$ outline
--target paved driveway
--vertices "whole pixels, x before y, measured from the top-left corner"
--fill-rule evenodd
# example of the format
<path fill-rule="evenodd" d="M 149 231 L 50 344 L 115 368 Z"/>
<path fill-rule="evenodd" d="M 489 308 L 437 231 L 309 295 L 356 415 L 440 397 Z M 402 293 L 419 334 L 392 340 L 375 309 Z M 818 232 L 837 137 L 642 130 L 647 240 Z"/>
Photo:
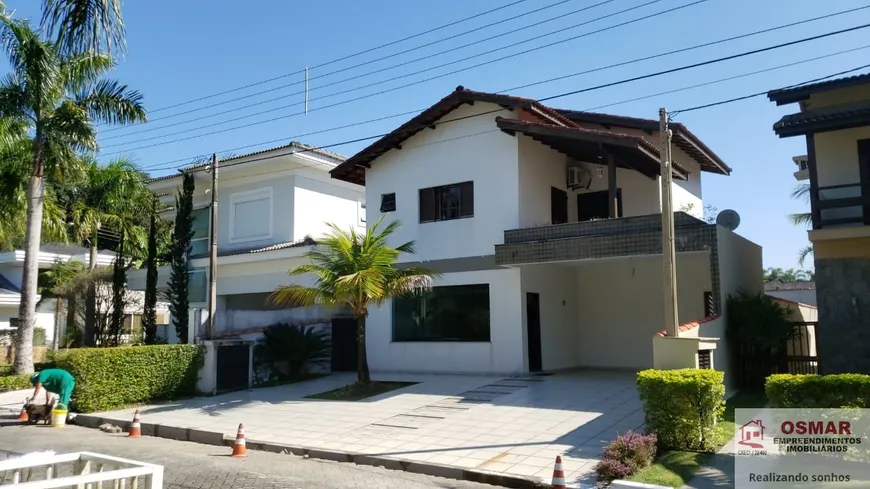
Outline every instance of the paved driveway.
<path fill-rule="evenodd" d="M 355 380 L 355 374 L 337 374 L 324 378 L 292 385 L 239 392 L 225 395 L 141 408 L 142 422 L 234 435 L 238 423 L 244 423 L 249 441 L 281 443 L 306 448 L 356 453 L 534 478 L 550 482 L 555 456 L 562 455 L 568 482 L 588 484 L 594 482 L 594 466 L 602 447 L 619 433 L 642 426 L 643 417 L 633 374 L 594 372 L 582 372 L 549 376 L 516 378 L 444 375 L 375 375 L 376 380 L 398 380 L 420 382 L 412 386 L 358 402 L 340 402 L 303 399 L 307 395 L 347 385 Z M 99 414 L 104 418 L 113 419 L 126 426 L 132 417 L 132 409 Z"/>

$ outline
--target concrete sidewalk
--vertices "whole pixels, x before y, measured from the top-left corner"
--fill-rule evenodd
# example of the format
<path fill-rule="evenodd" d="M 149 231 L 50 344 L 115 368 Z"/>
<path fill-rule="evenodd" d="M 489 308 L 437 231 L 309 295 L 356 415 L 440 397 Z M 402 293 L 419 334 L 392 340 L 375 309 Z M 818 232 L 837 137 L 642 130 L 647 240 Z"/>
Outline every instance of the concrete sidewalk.
<path fill-rule="evenodd" d="M 435 470 L 438 475 L 523 487 L 551 480 L 555 456 L 562 455 L 567 479 L 576 486 L 594 484 L 594 467 L 602 448 L 619 433 L 642 426 L 643 415 L 632 374 L 603 372 L 584 372 L 542 377 L 513 378 L 447 375 L 378 375 L 375 379 L 419 382 L 415 385 L 361 401 L 347 402 L 308 400 L 305 396 L 341 387 L 355 381 L 355 374 L 340 374 L 301 383 L 140 408 L 144 433 L 216 444 L 234 436 L 238 423 L 244 423 L 249 446 L 308 455 L 416 471 Z M 78 423 L 96 426 L 106 420 L 125 428 L 132 418 L 133 409 L 79 416 Z M 474 479 L 482 475 L 497 476 L 489 479 Z"/>
<path fill-rule="evenodd" d="M 734 471 L 735 469 L 735 447 L 736 439 L 732 439 L 715 454 L 709 460 L 705 466 L 700 468 L 688 482 L 680 489 L 714 489 L 735 488 L 735 483 Z"/>

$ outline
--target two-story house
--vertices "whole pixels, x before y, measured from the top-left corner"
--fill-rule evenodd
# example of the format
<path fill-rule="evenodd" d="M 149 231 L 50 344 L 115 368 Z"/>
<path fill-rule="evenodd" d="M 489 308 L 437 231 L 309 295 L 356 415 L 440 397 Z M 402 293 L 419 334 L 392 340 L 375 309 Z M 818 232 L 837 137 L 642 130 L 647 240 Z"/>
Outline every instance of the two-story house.
<path fill-rule="evenodd" d="M 328 321 L 337 312 L 317 307 L 276 307 L 268 297 L 278 286 L 312 280 L 307 277 L 290 277 L 287 271 L 305 262 L 304 253 L 314 246 L 318 238 L 329 231 L 327 223 L 364 230 L 366 217 L 365 212 L 364 190 L 361 186 L 331 179 L 328 172 L 344 160 L 343 156 L 296 142 L 284 146 L 221 160 L 219 169 L 217 290 L 215 336 L 220 337 L 254 334 L 271 325 L 283 322 L 299 324 Z M 195 181 L 192 244 L 190 254 L 190 338 L 207 338 L 207 330 L 211 179 L 207 163 L 181 169 L 179 173 L 150 180 L 149 187 L 160 196 L 163 204 L 173 207 L 182 183 L 182 172 L 193 175 Z M 130 289 L 143 290 L 145 285 L 145 270 L 130 273 Z M 158 288 L 166 291 L 170 272 L 168 265 L 159 269 Z M 170 209 L 160 218 L 174 220 L 174 210 Z"/>
<path fill-rule="evenodd" d="M 779 137 L 803 137 L 806 141 L 812 224 L 809 236 L 813 249 L 819 326 L 818 343 L 820 370 L 824 373 L 851 372 L 870 373 L 870 254 L 870 74 L 855 76 L 772 91 L 767 96 L 778 105 L 799 104 L 800 112 L 783 116 L 772 128 Z"/>
<path fill-rule="evenodd" d="M 440 273 L 431 292 L 398 298 L 368 312 L 368 358 L 373 370 L 438 372 L 515 373 L 583 367 L 642 369 L 664 363 L 655 358 L 653 337 L 664 328 L 664 289 L 661 234 L 660 152 L 657 121 L 550 108 L 532 99 L 458 89 L 332 170 L 333 178 L 364 186 L 370 220 L 385 214 L 404 223 L 392 237 L 394 244 L 415 240 L 417 254 L 400 256 L 401 266 L 422 266 Z M 682 366 L 704 365 L 710 358 L 710 350 L 724 347 L 723 301 L 739 287 L 761 291 L 761 249 L 725 228 L 699 219 L 702 209 L 701 172 L 728 175 L 731 169 L 682 124 L 674 124 L 673 128 L 674 208 L 690 209 L 694 213 L 676 212 L 677 275 L 680 327 L 690 354 Z M 717 354 L 717 369 L 727 367 L 727 355 Z"/>

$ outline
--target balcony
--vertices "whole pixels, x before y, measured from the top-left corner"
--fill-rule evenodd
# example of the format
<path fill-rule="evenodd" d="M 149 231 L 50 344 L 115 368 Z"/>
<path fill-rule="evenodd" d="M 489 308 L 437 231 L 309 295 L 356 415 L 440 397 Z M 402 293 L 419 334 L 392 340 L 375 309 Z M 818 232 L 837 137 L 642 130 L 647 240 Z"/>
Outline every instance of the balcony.
<path fill-rule="evenodd" d="M 851 183 L 818 187 L 812 207 L 813 211 L 813 228 L 817 230 L 841 227 L 864 226 L 870 225 L 870 183 Z"/>
<path fill-rule="evenodd" d="M 495 246 L 496 263 L 500 265 L 515 265 L 660 254 L 661 250 L 661 213 L 634 217 L 607 219 L 551 225 L 504 231 L 504 244 Z M 675 212 L 675 236 L 677 252 L 710 250 L 716 243 L 716 230 L 714 225 L 710 225 L 684 212 Z"/>

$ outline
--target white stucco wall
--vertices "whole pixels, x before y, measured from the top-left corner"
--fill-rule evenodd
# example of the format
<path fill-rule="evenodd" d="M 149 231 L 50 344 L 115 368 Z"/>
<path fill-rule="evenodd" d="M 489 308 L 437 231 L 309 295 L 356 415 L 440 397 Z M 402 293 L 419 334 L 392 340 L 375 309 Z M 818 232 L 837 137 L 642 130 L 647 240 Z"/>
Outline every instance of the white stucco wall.
<path fill-rule="evenodd" d="M 653 367 L 652 336 L 663 329 L 663 281 L 661 255 L 584 262 L 577 270 L 579 341 L 579 361 L 581 366 L 640 369 Z M 678 288 L 679 322 L 684 323 L 700 319 L 704 316 L 703 292 L 712 290 L 708 252 L 678 253 L 676 263 Z"/>
<path fill-rule="evenodd" d="M 522 329 L 524 340 L 524 345 L 528 345 L 527 328 L 526 293 L 539 293 L 540 310 L 542 365 L 544 370 L 557 370 L 582 365 L 578 351 L 578 339 L 580 332 L 578 321 L 578 300 L 577 287 L 578 273 L 575 267 L 563 265 L 537 265 L 521 267 L 522 293 L 518 300 L 522 305 Z M 528 347 L 525 348 L 526 367 L 528 368 Z"/>
<path fill-rule="evenodd" d="M 222 250 L 245 248 L 291 241 L 293 240 L 293 188 L 294 180 L 292 175 L 273 175 L 269 178 L 258 181 L 250 182 L 243 180 L 241 184 L 234 180 L 229 180 L 220 183 L 220 189 L 218 213 L 218 247 Z M 258 239 L 243 239 L 231 240 L 231 231 L 233 224 L 231 220 L 231 208 L 234 198 L 255 191 L 267 191 L 269 188 L 272 192 L 271 209 L 271 214 L 262 215 L 261 220 L 266 221 L 272 217 L 271 233 L 269 237 Z"/>
<path fill-rule="evenodd" d="M 815 288 L 808 290 L 766 290 L 765 292 L 767 295 L 783 299 L 813 306 L 817 306 L 817 297 Z"/>
<path fill-rule="evenodd" d="M 455 285 L 490 284 L 490 342 L 392 342 L 392 305 L 389 301 L 381 307 L 371 307 L 367 321 L 367 351 L 370 368 L 376 371 L 461 373 L 491 373 L 510 374 L 524 371 L 525 355 L 523 336 L 521 293 L 521 273 L 518 268 L 445 274 L 436 280 L 435 285 Z"/>
<path fill-rule="evenodd" d="M 365 200 L 363 187 L 352 189 L 339 186 L 340 181 L 334 180 L 327 182 L 313 176 L 298 175 L 294 176 L 294 191 L 292 211 L 293 221 L 292 241 L 299 241 L 308 236 L 317 239 L 323 235 L 332 232 L 327 223 L 337 224 L 341 229 L 353 228 L 360 230 L 366 229 L 359 220 L 359 204 Z"/>
<path fill-rule="evenodd" d="M 722 321 L 702 324 L 699 329 L 699 334 L 703 336 L 720 338 L 715 361 L 715 368 L 725 372 L 725 379 L 726 387 L 730 389 L 733 384 L 732 378 L 734 374 L 730 369 L 730 350 L 726 334 L 728 318 L 727 309 L 727 300 L 730 295 L 736 294 L 738 290 L 742 289 L 749 293 L 759 293 L 763 292 L 762 250 L 760 246 L 721 226 L 717 226 L 717 237 L 722 308 Z"/>
<path fill-rule="evenodd" d="M 36 316 L 35 327 L 45 329 L 46 344 L 50 344 L 53 339 L 55 324 L 54 304 L 48 304 L 46 300 L 38 309 Z M 2 305 L 0 308 L 0 330 L 7 330 L 11 329 L 10 324 L 10 319 L 19 317 L 19 305 L 12 306 Z"/>
<path fill-rule="evenodd" d="M 389 193 L 396 193 L 396 211 L 391 213 L 388 220 L 400 219 L 403 224 L 391 237 L 390 243 L 395 245 L 416 240 L 417 256 L 400 256 L 399 261 L 431 260 L 456 257 L 493 255 L 495 244 L 503 244 L 503 230 L 519 228 L 518 207 L 519 181 L 517 139 L 497 130 L 493 121 L 497 116 L 512 117 L 511 111 L 502 111 L 439 125 L 434 129 L 424 129 L 403 143 L 402 148 L 389 151 L 372 163 L 372 168 L 366 170 L 366 195 L 368 222 L 373 223 L 380 215 L 381 195 Z M 474 217 L 421 224 L 419 220 L 419 188 L 474 181 Z M 497 105 L 476 102 L 473 106 L 465 105 L 446 115 L 442 120 L 450 120 L 499 109 Z"/>

